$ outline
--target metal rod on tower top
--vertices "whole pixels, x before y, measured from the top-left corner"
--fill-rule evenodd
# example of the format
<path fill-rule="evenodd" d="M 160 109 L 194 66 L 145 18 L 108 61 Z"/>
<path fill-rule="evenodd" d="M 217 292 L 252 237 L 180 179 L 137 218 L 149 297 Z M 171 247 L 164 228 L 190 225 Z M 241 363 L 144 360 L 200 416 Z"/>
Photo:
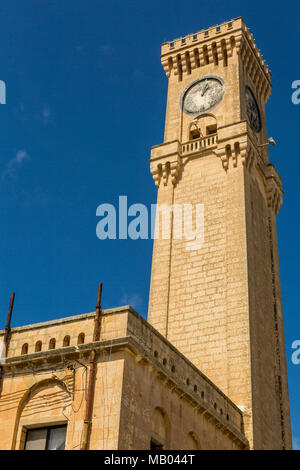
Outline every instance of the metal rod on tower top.
<path fill-rule="evenodd" d="M 11 295 L 9 308 L 8 313 L 7 320 L 5 328 L 4 341 L 5 349 L 6 357 L 8 352 L 10 334 L 11 328 L 11 321 L 13 308 L 15 296 L 15 293 L 12 293 Z"/>

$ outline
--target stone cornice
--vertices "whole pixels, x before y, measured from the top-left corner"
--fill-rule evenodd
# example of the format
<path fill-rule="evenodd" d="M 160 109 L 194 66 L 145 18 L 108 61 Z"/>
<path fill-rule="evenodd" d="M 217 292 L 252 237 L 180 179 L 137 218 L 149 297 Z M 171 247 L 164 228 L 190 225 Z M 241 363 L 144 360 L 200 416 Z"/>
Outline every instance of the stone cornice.
<path fill-rule="evenodd" d="M 187 386 L 178 376 L 173 374 L 157 360 L 138 341 L 137 339 L 131 336 L 121 338 L 117 338 L 112 340 L 95 342 L 74 347 L 68 347 L 21 356 L 9 358 L 3 366 L 5 376 L 9 375 L 10 371 L 20 373 L 21 369 L 25 373 L 29 364 L 35 364 L 39 365 L 47 363 L 49 367 L 63 360 L 70 361 L 75 358 L 88 356 L 91 351 L 104 352 L 111 354 L 117 351 L 126 351 L 132 354 L 138 362 L 151 369 L 159 379 L 163 382 L 183 399 L 189 401 L 194 407 L 198 409 L 199 413 L 204 415 L 225 433 L 231 435 L 234 440 L 240 444 L 241 448 L 249 449 L 249 445 L 247 440 L 243 433 L 226 420 L 225 416 L 221 415 L 214 409 L 213 405 L 204 400 L 190 389 Z M 236 408 L 242 416 L 241 411 L 231 402 L 230 405 Z M 32 369 L 29 368 L 28 372 L 32 374 Z M 229 404 L 230 400 L 226 397 Z"/>
<path fill-rule="evenodd" d="M 150 351 L 152 343 L 150 344 L 145 343 L 144 338 L 137 335 L 136 328 L 136 324 L 133 320 L 141 324 L 143 328 L 147 328 L 151 334 L 155 336 L 160 343 L 166 347 L 171 352 L 175 354 L 178 360 L 181 360 L 210 386 L 214 391 L 230 404 L 232 408 L 241 413 L 238 407 L 206 376 L 171 343 L 148 322 L 130 306 L 126 306 L 103 310 L 103 317 L 114 316 L 124 314 L 128 315 L 126 328 L 127 336 L 109 339 L 104 341 L 93 343 L 92 342 L 74 346 L 70 346 L 47 350 L 42 351 L 25 355 L 11 356 L 6 359 L 3 365 L 5 368 L 25 364 L 29 362 L 42 361 L 52 360 L 60 356 L 63 357 L 70 355 L 87 354 L 93 349 L 98 348 L 111 348 L 121 343 L 129 338 L 134 338 L 145 348 Z M 12 329 L 12 334 L 16 332 L 23 333 L 27 333 L 27 329 L 41 328 L 56 325 L 61 328 L 70 321 L 83 321 L 87 318 L 93 318 L 95 313 L 78 315 L 47 322 L 24 326 Z"/>
<path fill-rule="evenodd" d="M 162 65 L 168 77 L 172 75 L 180 77 L 189 73 L 196 68 L 203 67 L 211 63 L 220 64 L 232 57 L 235 54 L 239 56 L 244 66 L 252 80 L 257 90 L 266 102 L 271 92 L 271 73 L 255 43 L 254 38 L 245 24 L 243 19 L 240 17 L 223 23 L 187 36 L 163 43 L 161 50 L 161 59 Z"/>
<path fill-rule="evenodd" d="M 21 332 L 28 330 L 39 329 L 47 327 L 58 326 L 64 324 L 75 322 L 86 319 L 91 318 L 95 316 L 95 312 L 91 312 L 89 313 L 79 314 L 60 318 L 53 320 L 38 323 L 30 324 L 18 327 L 11 328 L 11 334 Z M 138 315 L 135 311 L 130 305 L 125 305 L 127 306 L 122 306 L 109 309 L 102 310 L 102 316 L 105 316 L 117 313 L 120 313 L 129 311 Z M 0 330 L 0 336 L 4 335 L 5 330 Z"/>
<path fill-rule="evenodd" d="M 235 123 L 230 126 L 223 126 L 219 128 L 217 134 L 186 142 L 181 143 L 177 140 L 152 147 L 151 152 L 150 169 L 157 187 L 160 187 L 161 181 L 166 186 L 170 183 L 174 186 L 176 185 L 180 172 L 184 171 L 184 166 L 189 158 L 198 158 L 211 155 L 217 155 L 220 159 L 224 169 L 226 172 L 242 164 L 250 175 L 254 175 L 256 167 L 258 173 L 262 179 L 265 190 L 268 207 L 277 214 L 282 203 L 283 197 L 283 193 L 281 179 L 274 166 L 264 161 L 261 151 L 247 121 L 243 120 Z"/>
<path fill-rule="evenodd" d="M 266 180 L 266 188 L 268 207 L 277 215 L 282 204 L 283 200 L 283 192 L 281 179 L 276 169 L 272 164 L 268 164 L 266 168 L 265 174 Z"/>
<path fill-rule="evenodd" d="M 180 150 L 180 144 L 178 140 L 174 140 L 176 141 L 167 142 L 160 145 L 152 147 L 151 151 L 150 168 L 154 181 L 156 186 L 159 187 L 162 180 L 165 186 L 167 186 L 169 181 L 174 185 L 176 184 L 180 169 L 181 165 Z"/>

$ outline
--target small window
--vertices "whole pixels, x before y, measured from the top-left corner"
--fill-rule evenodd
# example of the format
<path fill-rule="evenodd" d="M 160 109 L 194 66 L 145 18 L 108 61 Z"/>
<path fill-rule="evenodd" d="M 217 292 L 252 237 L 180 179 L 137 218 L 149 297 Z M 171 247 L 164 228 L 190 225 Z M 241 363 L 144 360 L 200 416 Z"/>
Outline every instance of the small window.
<path fill-rule="evenodd" d="M 56 345 L 56 341 L 55 338 L 51 338 L 49 342 L 49 350 L 55 349 Z"/>
<path fill-rule="evenodd" d="M 78 337 L 78 340 L 77 344 L 79 345 L 84 344 L 85 340 L 85 335 L 84 333 L 80 333 Z"/>
<path fill-rule="evenodd" d="M 213 125 L 207 126 L 206 130 L 206 134 L 209 135 L 216 134 L 217 132 L 217 125 L 215 124 Z"/>
<path fill-rule="evenodd" d="M 41 341 L 37 341 L 35 345 L 35 352 L 40 352 L 42 349 L 42 343 Z"/>
<path fill-rule="evenodd" d="M 23 344 L 21 351 L 21 355 L 25 355 L 28 354 L 28 343 L 24 343 L 26 344 Z"/>
<path fill-rule="evenodd" d="M 195 130 L 191 130 L 190 133 L 190 140 L 194 140 L 200 138 L 201 136 L 200 131 L 197 129 L 193 129 Z"/>
<path fill-rule="evenodd" d="M 29 429 L 26 434 L 25 450 L 64 450 L 65 448 L 66 433 L 67 427 L 66 425 L 60 426 L 47 427 L 35 429 Z"/>
<path fill-rule="evenodd" d="M 70 336 L 68 335 L 64 337 L 63 343 L 63 347 L 68 347 L 70 344 Z"/>

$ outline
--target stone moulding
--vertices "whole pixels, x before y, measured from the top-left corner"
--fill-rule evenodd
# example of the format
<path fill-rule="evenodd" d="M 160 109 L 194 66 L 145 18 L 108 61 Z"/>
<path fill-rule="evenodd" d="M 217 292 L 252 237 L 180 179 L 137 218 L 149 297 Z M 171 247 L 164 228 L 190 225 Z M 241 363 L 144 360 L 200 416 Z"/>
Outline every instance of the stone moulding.
<path fill-rule="evenodd" d="M 156 186 L 160 188 L 161 181 L 165 187 L 169 184 L 176 185 L 180 172 L 184 171 L 184 167 L 187 159 L 191 157 L 195 158 L 210 155 L 215 155 L 220 158 L 222 166 L 226 172 L 239 166 L 239 164 L 243 165 L 250 175 L 258 174 L 260 178 L 262 178 L 268 207 L 277 215 L 283 200 L 283 193 L 281 179 L 273 165 L 269 163 L 265 163 L 262 156 L 257 143 L 252 135 L 247 120 L 232 124 L 230 131 L 227 126 L 219 128 L 217 134 L 186 142 L 181 143 L 177 140 L 154 146 L 151 150 L 150 169 Z"/>
<path fill-rule="evenodd" d="M 14 371 L 28 368 L 29 364 L 36 364 L 48 363 L 57 362 L 58 358 L 68 360 L 83 356 L 88 356 L 91 350 L 95 350 L 99 352 L 109 351 L 111 353 L 118 351 L 126 351 L 136 357 L 137 361 L 145 366 L 150 368 L 161 381 L 168 382 L 168 386 L 183 399 L 188 401 L 202 414 L 206 416 L 208 420 L 212 422 L 226 434 L 230 434 L 235 442 L 239 442 L 241 448 L 248 449 L 249 445 L 247 440 L 243 433 L 232 424 L 225 419 L 225 416 L 218 414 L 213 405 L 202 399 L 191 390 L 187 386 L 179 377 L 173 374 L 140 345 L 138 340 L 130 336 L 122 338 L 117 338 L 112 340 L 95 342 L 74 347 L 61 348 L 57 350 L 44 351 L 39 353 L 34 353 L 27 356 L 20 356 L 8 358 L 5 367 L 5 375 L 14 375 Z M 33 370 L 29 368 L 30 374 Z"/>
<path fill-rule="evenodd" d="M 271 73 L 255 43 L 252 35 L 241 17 L 223 23 L 187 36 L 163 43 L 161 51 L 161 62 L 167 76 L 170 77 L 173 75 L 179 79 L 183 74 L 190 74 L 195 68 L 202 67 L 217 60 L 217 64 L 221 64 L 235 54 L 239 56 L 241 61 L 248 72 L 258 93 L 262 95 L 265 102 L 267 101 L 271 93 Z"/>
<path fill-rule="evenodd" d="M 277 215 L 279 211 L 281 205 L 283 201 L 283 192 L 282 188 L 281 179 L 277 171 L 273 165 L 269 164 L 266 168 L 266 190 L 268 205 L 269 208 Z"/>
<path fill-rule="evenodd" d="M 176 184 L 182 162 L 181 163 L 180 150 L 180 144 L 178 140 L 169 142 L 153 147 L 151 151 L 150 169 L 156 186 L 159 187 L 162 180 L 165 186 L 167 186 L 169 181 L 174 185 Z"/>
<path fill-rule="evenodd" d="M 241 448 L 248 448 L 248 442 L 243 432 L 243 413 L 223 392 L 163 336 L 129 306 L 104 311 L 103 316 L 107 320 L 103 325 L 103 331 L 104 337 L 108 332 L 105 325 L 122 324 L 122 334 L 100 341 L 42 351 L 24 355 L 9 356 L 3 366 L 4 372 L 4 380 L 21 374 L 24 378 L 41 369 L 51 374 L 51 370 L 55 367 L 57 374 L 73 360 L 78 360 L 88 363 L 91 350 L 96 350 L 100 361 L 105 360 L 113 354 L 124 354 L 123 358 L 126 360 L 126 354 L 130 354 L 140 366 L 145 367 L 169 388 L 183 400 L 188 401 L 199 413 L 203 414 L 221 428 L 223 433 L 230 433 L 234 440 L 238 441 Z M 86 320 L 93 322 L 94 312 L 44 323 L 45 328 L 56 325 L 58 331 L 65 328 L 68 323 L 77 321 L 85 325 Z M 14 335 L 28 337 L 30 330 L 41 329 L 43 324 L 12 328 L 12 341 L 14 341 Z M 197 385 L 196 388 L 190 385 L 190 381 Z M 176 363 L 176 370 L 170 365 Z M 218 402 L 218 410 L 213 406 Z M 0 336 L 4 333 L 0 330 Z M 187 384 L 187 376 L 190 380 Z M 205 391 L 203 397 L 201 391 Z"/>

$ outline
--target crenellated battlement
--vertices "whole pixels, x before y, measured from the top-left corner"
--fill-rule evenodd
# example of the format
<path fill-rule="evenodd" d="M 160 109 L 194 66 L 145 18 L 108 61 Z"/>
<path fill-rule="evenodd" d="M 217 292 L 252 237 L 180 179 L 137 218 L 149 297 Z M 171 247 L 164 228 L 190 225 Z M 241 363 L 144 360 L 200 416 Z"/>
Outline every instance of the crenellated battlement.
<path fill-rule="evenodd" d="M 219 25 L 217 25 L 198 31 L 199 32 L 189 34 L 183 37 L 179 38 L 163 43 L 161 51 L 163 55 L 171 50 L 176 50 L 196 44 L 218 37 L 222 36 L 230 31 L 234 31 L 241 28 L 244 23 L 242 18 L 237 18 L 230 21 L 225 22 Z"/>
<path fill-rule="evenodd" d="M 168 42 L 163 43 L 161 49 L 161 61 L 168 78 L 173 74 L 181 79 L 183 74 L 191 74 L 193 70 L 211 64 L 227 66 L 231 59 L 235 55 L 239 55 L 244 66 L 258 91 L 260 92 L 265 102 L 269 98 L 271 91 L 271 73 L 261 53 L 255 43 L 254 38 L 247 27 L 242 17 L 238 17 L 229 21 Z"/>

